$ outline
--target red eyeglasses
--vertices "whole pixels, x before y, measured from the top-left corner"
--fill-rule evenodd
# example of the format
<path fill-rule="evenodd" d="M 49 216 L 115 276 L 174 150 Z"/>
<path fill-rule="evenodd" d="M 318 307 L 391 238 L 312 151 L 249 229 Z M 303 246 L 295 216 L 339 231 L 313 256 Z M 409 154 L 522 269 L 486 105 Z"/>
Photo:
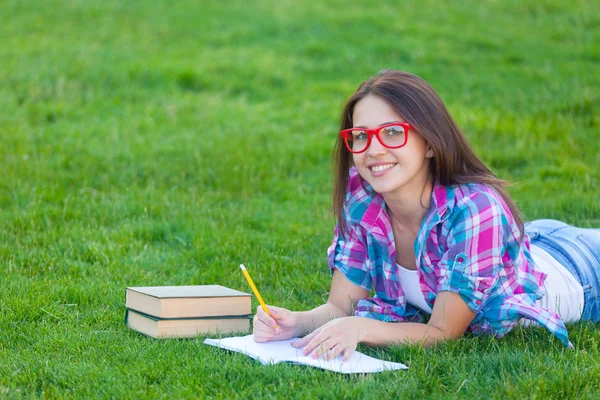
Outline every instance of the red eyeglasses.
<path fill-rule="evenodd" d="M 343 139 L 348 150 L 353 153 L 361 153 L 367 150 L 372 140 L 374 134 L 384 147 L 393 149 L 403 147 L 407 142 L 408 132 L 411 127 L 410 123 L 402 123 L 398 122 L 384 125 L 375 129 L 357 128 L 346 129 L 341 131 L 340 134 Z"/>

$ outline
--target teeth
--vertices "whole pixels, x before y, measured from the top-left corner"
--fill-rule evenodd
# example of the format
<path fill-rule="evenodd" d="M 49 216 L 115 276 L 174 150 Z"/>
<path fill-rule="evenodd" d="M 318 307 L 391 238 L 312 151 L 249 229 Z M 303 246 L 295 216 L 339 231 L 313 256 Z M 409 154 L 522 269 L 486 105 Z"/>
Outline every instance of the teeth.
<path fill-rule="evenodd" d="M 375 172 L 380 172 L 384 170 L 392 167 L 395 166 L 395 163 L 391 163 L 389 164 L 373 166 L 370 168 Z"/>

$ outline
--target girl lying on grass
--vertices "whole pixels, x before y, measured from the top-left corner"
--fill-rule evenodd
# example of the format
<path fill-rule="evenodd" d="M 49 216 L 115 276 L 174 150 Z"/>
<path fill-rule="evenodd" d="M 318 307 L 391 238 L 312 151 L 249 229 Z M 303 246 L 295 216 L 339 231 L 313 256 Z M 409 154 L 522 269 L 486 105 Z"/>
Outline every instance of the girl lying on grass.
<path fill-rule="evenodd" d="M 474 153 L 437 94 L 423 79 L 405 72 L 386 70 L 364 82 L 348 101 L 342 113 L 341 130 L 334 152 L 336 171 L 333 207 L 337 222 L 333 242 L 327 253 L 333 277 L 328 302 L 312 310 L 299 313 L 269 305 L 271 317 L 259 307 L 254 318 L 254 337 L 257 342 L 281 340 L 308 334 L 294 345 L 303 348 L 303 354 L 330 359 L 341 354 L 346 361 L 360 343 L 376 346 L 410 341 L 428 346 L 440 341 L 460 338 L 466 331 L 502 337 L 522 320 L 528 319 L 544 326 L 567 346 L 571 346 L 564 323 L 582 320 L 600 321 L 600 230 L 576 228 L 555 220 L 538 220 L 524 225 L 515 204 L 504 188 L 504 182 L 498 179 Z M 421 322 L 423 314 L 431 314 L 427 324 Z"/>

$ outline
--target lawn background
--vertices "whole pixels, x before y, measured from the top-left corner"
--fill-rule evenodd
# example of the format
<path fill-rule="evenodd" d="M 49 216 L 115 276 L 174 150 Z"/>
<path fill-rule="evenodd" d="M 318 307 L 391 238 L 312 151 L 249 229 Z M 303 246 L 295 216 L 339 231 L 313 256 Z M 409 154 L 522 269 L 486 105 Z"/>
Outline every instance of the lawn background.
<path fill-rule="evenodd" d="M 600 3 L 593 1 L 530 0 L 445 2 L 333 1 L 3 1 L 0 9 L 0 397 L 197 398 L 389 398 L 393 397 L 594 398 L 600 389 L 600 334 L 596 326 L 584 323 L 568 326 L 576 350 L 568 351 L 544 329 L 516 330 L 503 340 L 469 337 L 426 350 L 414 346 L 360 350 L 375 356 L 408 364 L 410 370 L 363 376 L 343 376 L 315 369 L 284 365 L 265 367 L 246 357 L 202 346 L 203 339 L 155 342 L 124 327 L 124 295 L 126 286 L 218 284 L 249 291 L 237 265 L 245 263 L 268 303 L 300 310 L 325 302 L 330 281 L 325 254 L 332 237 L 330 157 L 343 101 L 368 77 L 382 68 L 404 69 L 423 77 L 436 89 L 482 159 L 502 178 L 515 183 L 510 189 L 526 219 L 554 218 L 578 225 L 600 227 L 599 183 L 600 179 Z"/>

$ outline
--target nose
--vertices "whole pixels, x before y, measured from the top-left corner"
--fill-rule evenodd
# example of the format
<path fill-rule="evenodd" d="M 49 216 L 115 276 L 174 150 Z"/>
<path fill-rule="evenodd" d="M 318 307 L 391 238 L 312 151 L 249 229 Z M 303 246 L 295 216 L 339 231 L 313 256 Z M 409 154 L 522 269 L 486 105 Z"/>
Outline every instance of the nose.
<path fill-rule="evenodd" d="M 368 149 L 367 150 L 368 155 L 372 156 L 376 156 L 386 154 L 388 150 L 387 149 L 380 141 L 377 135 L 373 135 L 371 142 Z"/>

